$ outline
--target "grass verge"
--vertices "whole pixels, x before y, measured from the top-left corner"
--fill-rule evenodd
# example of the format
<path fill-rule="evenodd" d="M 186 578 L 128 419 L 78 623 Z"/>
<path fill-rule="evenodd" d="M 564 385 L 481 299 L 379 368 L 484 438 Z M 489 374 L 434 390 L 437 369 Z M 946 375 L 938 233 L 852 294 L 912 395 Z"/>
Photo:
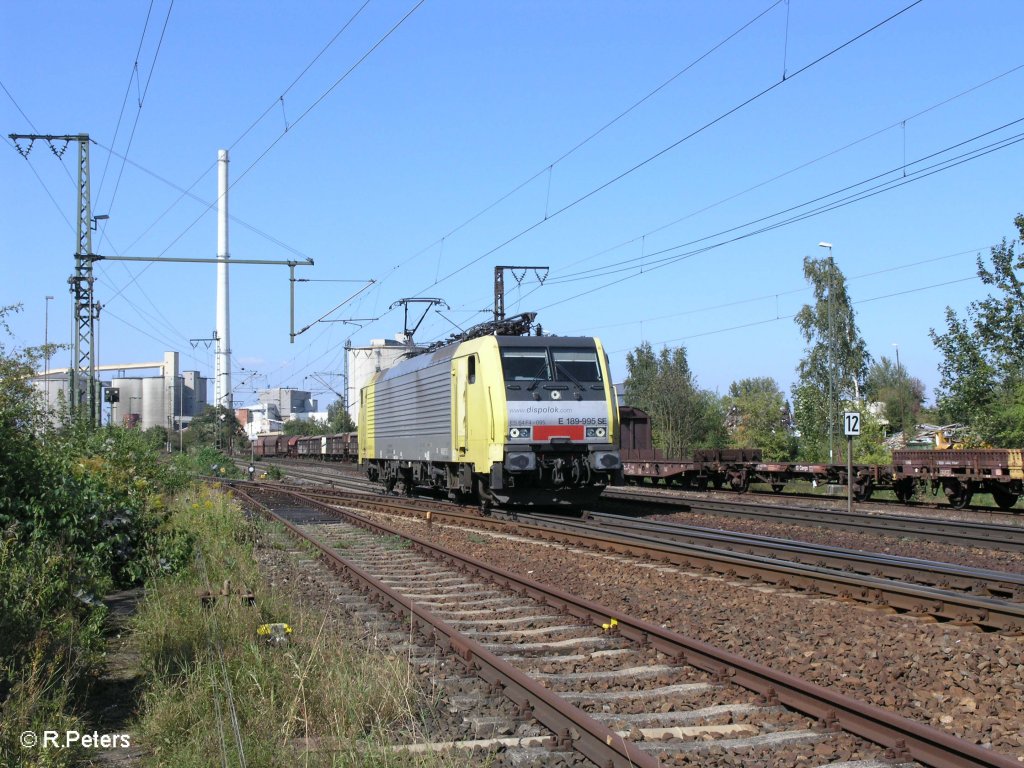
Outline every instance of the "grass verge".
<path fill-rule="evenodd" d="M 326 619 L 271 590 L 262 582 L 252 547 L 265 522 L 248 520 L 226 495 L 198 489 L 180 499 L 171 522 L 195 534 L 198 552 L 190 568 L 152 583 L 135 622 L 149 680 L 137 737 L 147 752 L 145 765 L 181 768 L 242 763 L 263 766 L 455 766 L 454 757 L 401 755 L 388 748 L 395 733 L 416 733 L 419 709 L 427 705 L 407 664 L 401 659 L 371 654 Z M 257 627 L 267 622 L 286 622 L 294 629 L 287 644 L 271 645 L 257 638 Z M 196 594 L 207 589 L 218 594 L 229 581 L 231 595 L 216 597 L 206 608 Z M 252 606 L 237 593 L 251 589 L 256 600 Z"/>

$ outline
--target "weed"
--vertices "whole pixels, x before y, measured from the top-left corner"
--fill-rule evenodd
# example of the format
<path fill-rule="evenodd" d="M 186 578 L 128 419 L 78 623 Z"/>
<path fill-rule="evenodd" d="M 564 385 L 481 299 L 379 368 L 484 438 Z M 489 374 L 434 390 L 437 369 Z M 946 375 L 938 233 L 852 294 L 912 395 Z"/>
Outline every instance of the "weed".
<path fill-rule="evenodd" d="M 428 706 L 408 665 L 400 658 L 372 656 L 362 649 L 356 636 L 349 636 L 313 611 L 290 603 L 262 583 L 252 552 L 251 526 L 231 504 L 201 492 L 175 512 L 175 519 L 195 532 L 202 549 L 189 570 L 179 576 L 158 578 L 151 586 L 136 622 L 150 679 L 144 700 L 140 742 L 152 750 L 148 764 L 188 768 L 238 762 L 239 749 L 229 715 L 233 701 L 240 726 L 242 751 L 248 764 L 266 766 L 415 766 L 426 768 L 471 764 L 451 756 L 397 754 L 390 747 L 394 733 L 419 733 L 419 712 Z M 255 590 L 255 608 L 234 597 L 219 597 L 205 609 L 195 593 L 226 581 Z M 269 645 L 257 640 L 256 627 L 270 621 L 286 621 L 294 628 L 287 645 Z"/>

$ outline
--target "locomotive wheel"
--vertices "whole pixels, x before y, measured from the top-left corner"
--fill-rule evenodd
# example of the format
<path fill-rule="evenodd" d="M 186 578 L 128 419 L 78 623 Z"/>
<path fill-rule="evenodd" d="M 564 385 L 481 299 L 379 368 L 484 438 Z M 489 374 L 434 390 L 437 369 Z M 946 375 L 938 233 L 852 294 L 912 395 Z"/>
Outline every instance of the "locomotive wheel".
<path fill-rule="evenodd" d="M 1013 507 L 1017 502 L 1019 495 L 1005 490 L 1001 488 L 993 487 L 990 492 L 995 502 L 1000 509 L 1007 510 Z"/>
<path fill-rule="evenodd" d="M 954 479 L 943 484 L 943 489 L 949 503 L 954 509 L 962 509 L 969 505 L 973 492 L 969 484 L 962 483 L 958 480 Z"/>
<path fill-rule="evenodd" d="M 895 494 L 899 502 L 908 503 L 913 499 L 914 493 L 914 483 L 912 479 L 905 479 L 894 483 L 893 488 Z"/>

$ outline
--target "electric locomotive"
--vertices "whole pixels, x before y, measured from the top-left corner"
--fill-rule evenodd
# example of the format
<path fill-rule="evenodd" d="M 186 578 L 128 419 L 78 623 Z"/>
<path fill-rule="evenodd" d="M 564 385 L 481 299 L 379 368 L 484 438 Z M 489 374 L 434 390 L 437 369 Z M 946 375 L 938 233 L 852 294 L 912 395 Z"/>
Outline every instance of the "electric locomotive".
<path fill-rule="evenodd" d="M 578 506 L 594 501 L 606 485 L 622 482 L 622 468 L 618 447 L 618 410 L 604 350 L 598 338 L 514 335 L 516 329 L 528 328 L 535 315 L 528 313 L 506 321 L 485 324 L 448 343 L 405 358 L 377 374 L 361 389 L 358 434 L 359 463 L 366 466 L 369 477 L 392 491 L 399 483 L 409 495 L 418 486 L 446 492 L 450 498 L 490 505 Z"/>

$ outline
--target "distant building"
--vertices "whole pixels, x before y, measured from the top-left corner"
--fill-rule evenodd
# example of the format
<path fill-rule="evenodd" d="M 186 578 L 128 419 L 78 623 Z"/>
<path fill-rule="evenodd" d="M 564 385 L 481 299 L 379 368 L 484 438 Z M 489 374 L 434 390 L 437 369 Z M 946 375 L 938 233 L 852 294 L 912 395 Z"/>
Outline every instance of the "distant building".
<path fill-rule="evenodd" d="M 236 415 L 248 438 L 252 442 L 258 435 L 279 433 L 283 432 L 284 422 L 278 418 L 273 418 L 267 414 L 272 408 L 266 404 L 249 405 L 244 409 L 236 409 Z M 276 405 L 272 407 L 276 413 Z M 243 422 L 243 414 L 245 419 Z"/>
<path fill-rule="evenodd" d="M 390 368 L 400 359 L 422 348 L 408 344 L 402 333 L 394 339 L 373 339 L 367 347 L 348 347 L 346 359 L 346 395 L 347 409 L 354 423 L 358 424 L 361 388 L 365 386 L 376 372 Z"/>
<path fill-rule="evenodd" d="M 288 388 L 273 388 L 260 391 L 258 395 L 259 403 L 267 407 L 267 418 L 278 421 L 286 421 L 296 416 L 301 415 L 307 418 L 312 414 L 317 412 L 317 401 L 311 398 L 311 392 Z"/>
<path fill-rule="evenodd" d="M 208 405 L 208 380 L 197 371 L 178 372 L 178 352 L 166 352 L 162 364 L 156 364 L 161 370 L 161 375 L 150 377 L 117 377 L 111 379 L 107 396 L 111 402 L 111 423 L 138 427 L 145 430 L 157 426 L 163 426 L 172 431 L 188 427 L 193 417 L 201 414 Z"/>
<path fill-rule="evenodd" d="M 156 426 L 164 426 L 171 430 L 187 427 L 193 417 L 202 413 L 207 405 L 207 379 L 197 371 L 179 372 L 179 353 L 166 352 L 162 361 L 155 362 L 110 364 L 97 366 L 98 388 L 97 398 L 105 405 L 109 405 L 109 423 L 146 429 Z M 69 381 L 67 369 L 51 369 L 48 377 L 40 375 L 33 378 L 32 384 L 44 394 L 51 408 L 56 409 L 59 404 L 67 405 Z M 158 376 L 124 376 L 128 370 L 160 369 Z M 101 380 L 104 372 L 122 374 L 107 381 Z"/>

